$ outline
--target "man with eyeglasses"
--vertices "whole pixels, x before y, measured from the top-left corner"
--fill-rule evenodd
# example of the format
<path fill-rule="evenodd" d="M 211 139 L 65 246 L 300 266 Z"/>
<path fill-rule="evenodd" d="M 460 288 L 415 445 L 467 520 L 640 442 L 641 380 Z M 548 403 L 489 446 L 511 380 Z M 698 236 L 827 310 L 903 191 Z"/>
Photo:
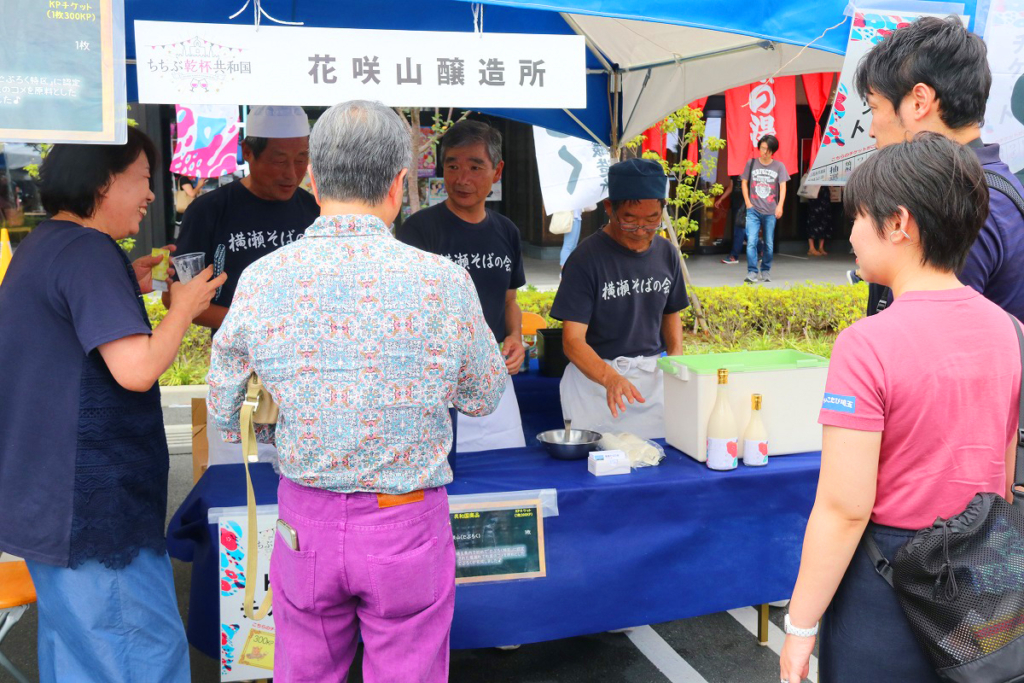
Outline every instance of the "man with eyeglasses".
<path fill-rule="evenodd" d="M 679 313 L 689 305 L 681 270 L 679 253 L 667 239 L 656 236 L 665 206 L 668 182 L 660 163 L 647 159 L 631 159 L 611 166 L 608 177 L 609 198 L 603 203 L 610 220 L 602 229 L 582 242 L 567 260 L 550 315 L 563 322 L 563 348 L 570 363 L 559 386 L 564 417 L 572 420 L 573 427 L 603 432 L 628 432 L 644 438 L 664 437 L 663 377 L 655 362 L 662 353 L 682 354 L 682 326 Z"/>

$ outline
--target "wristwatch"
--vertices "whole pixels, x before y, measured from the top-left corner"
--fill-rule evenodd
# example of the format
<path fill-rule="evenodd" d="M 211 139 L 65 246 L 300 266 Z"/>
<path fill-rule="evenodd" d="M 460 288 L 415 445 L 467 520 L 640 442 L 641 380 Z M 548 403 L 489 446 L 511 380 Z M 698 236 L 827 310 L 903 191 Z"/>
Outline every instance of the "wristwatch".
<path fill-rule="evenodd" d="M 784 618 L 784 629 L 786 634 L 793 635 L 799 637 L 813 637 L 817 635 L 818 631 L 818 627 L 817 623 L 813 628 L 804 629 L 795 627 L 791 623 L 789 614 L 787 613 Z"/>

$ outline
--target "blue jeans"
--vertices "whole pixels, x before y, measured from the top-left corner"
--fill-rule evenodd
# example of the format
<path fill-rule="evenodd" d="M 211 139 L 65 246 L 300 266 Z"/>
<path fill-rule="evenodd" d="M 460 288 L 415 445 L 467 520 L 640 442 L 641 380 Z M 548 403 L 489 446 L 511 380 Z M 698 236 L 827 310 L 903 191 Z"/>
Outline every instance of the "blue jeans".
<path fill-rule="evenodd" d="M 731 258 L 738 260 L 741 254 L 745 252 L 744 241 L 745 243 L 746 229 L 745 222 L 746 208 L 739 212 L 737 211 L 734 222 L 733 239 L 730 254 Z M 764 249 L 764 241 L 759 239 L 757 246 L 757 254 L 759 259 Z"/>
<path fill-rule="evenodd" d="M 774 231 L 777 219 L 774 214 L 762 214 L 753 209 L 748 209 L 746 215 L 747 259 L 748 273 L 755 273 L 759 271 L 757 259 L 757 248 L 759 231 L 763 228 L 764 232 L 764 247 L 760 270 L 764 272 L 770 271 L 772 263 L 774 240 Z"/>
<path fill-rule="evenodd" d="M 572 227 L 571 231 L 563 236 L 563 244 L 560 253 L 560 267 L 564 265 L 569 256 L 578 244 L 581 231 L 581 223 L 582 217 L 581 212 L 574 211 Z"/>

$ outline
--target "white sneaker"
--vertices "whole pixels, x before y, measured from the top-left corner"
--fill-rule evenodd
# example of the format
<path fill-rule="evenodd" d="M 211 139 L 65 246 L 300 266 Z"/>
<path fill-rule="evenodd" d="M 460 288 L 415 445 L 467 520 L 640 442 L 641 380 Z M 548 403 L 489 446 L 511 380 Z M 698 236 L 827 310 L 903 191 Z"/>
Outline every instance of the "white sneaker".
<path fill-rule="evenodd" d="M 756 273 L 748 273 L 743 282 L 746 284 L 755 284 L 759 281 Z"/>
<path fill-rule="evenodd" d="M 770 271 L 762 271 L 760 275 L 760 278 L 762 282 L 771 282 Z"/>

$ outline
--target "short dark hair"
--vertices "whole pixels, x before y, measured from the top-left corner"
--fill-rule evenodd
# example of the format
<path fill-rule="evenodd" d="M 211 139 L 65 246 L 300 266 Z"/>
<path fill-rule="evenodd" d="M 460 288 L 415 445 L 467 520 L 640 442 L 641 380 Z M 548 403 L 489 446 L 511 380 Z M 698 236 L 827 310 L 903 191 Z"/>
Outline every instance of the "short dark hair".
<path fill-rule="evenodd" d="M 246 136 L 243 140 L 243 144 L 248 147 L 252 154 L 254 159 L 258 159 L 268 145 L 270 139 L 265 137 Z"/>
<path fill-rule="evenodd" d="M 55 144 L 46 156 L 40 169 L 40 198 L 44 208 L 51 215 L 64 211 L 83 218 L 92 216 L 103 191 L 108 187 L 114 176 L 124 171 L 144 153 L 154 173 L 158 163 L 157 150 L 149 137 L 135 128 L 129 126 L 126 143 L 122 145 L 74 144 Z"/>
<path fill-rule="evenodd" d="M 778 140 L 774 135 L 766 134 L 758 140 L 757 147 L 759 151 L 762 143 L 767 143 L 769 151 L 774 155 L 778 151 L 780 144 Z"/>
<path fill-rule="evenodd" d="M 889 145 L 881 149 L 854 171 L 846 185 L 844 207 L 848 218 L 863 216 L 871 220 L 880 238 L 885 238 L 885 222 L 897 214 L 900 207 L 905 208 L 919 226 L 923 263 L 944 271 L 959 272 L 989 213 L 989 194 L 980 163 L 972 150 L 937 133 L 921 132 L 908 142 Z"/>
<path fill-rule="evenodd" d="M 865 99 L 870 92 L 890 101 L 897 113 L 902 102 L 917 83 L 924 83 L 935 90 L 941 119 L 948 128 L 959 129 L 983 122 L 992 81 L 986 46 L 982 39 L 968 31 L 959 17 L 954 15 L 946 18 L 923 17 L 906 26 L 898 28 L 867 53 L 858 66 L 855 75 L 855 85 L 860 96 Z"/>
<path fill-rule="evenodd" d="M 464 120 L 454 124 L 441 139 L 440 162 L 444 164 L 447 150 L 450 149 L 478 143 L 482 143 L 487 151 L 490 160 L 495 169 L 502 160 L 502 136 L 498 130 L 486 123 L 472 120 Z"/>
<path fill-rule="evenodd" d="M 627 200 L 608 200 L 610 201 L 613 212 L 617 212 L 619 208 L 625 205 L 629 205 L 636 204 L 643 200 L 632 199 Z M 666 205 L 666 199 L 658 199 L 660 205 L 663 209 Z"/>

